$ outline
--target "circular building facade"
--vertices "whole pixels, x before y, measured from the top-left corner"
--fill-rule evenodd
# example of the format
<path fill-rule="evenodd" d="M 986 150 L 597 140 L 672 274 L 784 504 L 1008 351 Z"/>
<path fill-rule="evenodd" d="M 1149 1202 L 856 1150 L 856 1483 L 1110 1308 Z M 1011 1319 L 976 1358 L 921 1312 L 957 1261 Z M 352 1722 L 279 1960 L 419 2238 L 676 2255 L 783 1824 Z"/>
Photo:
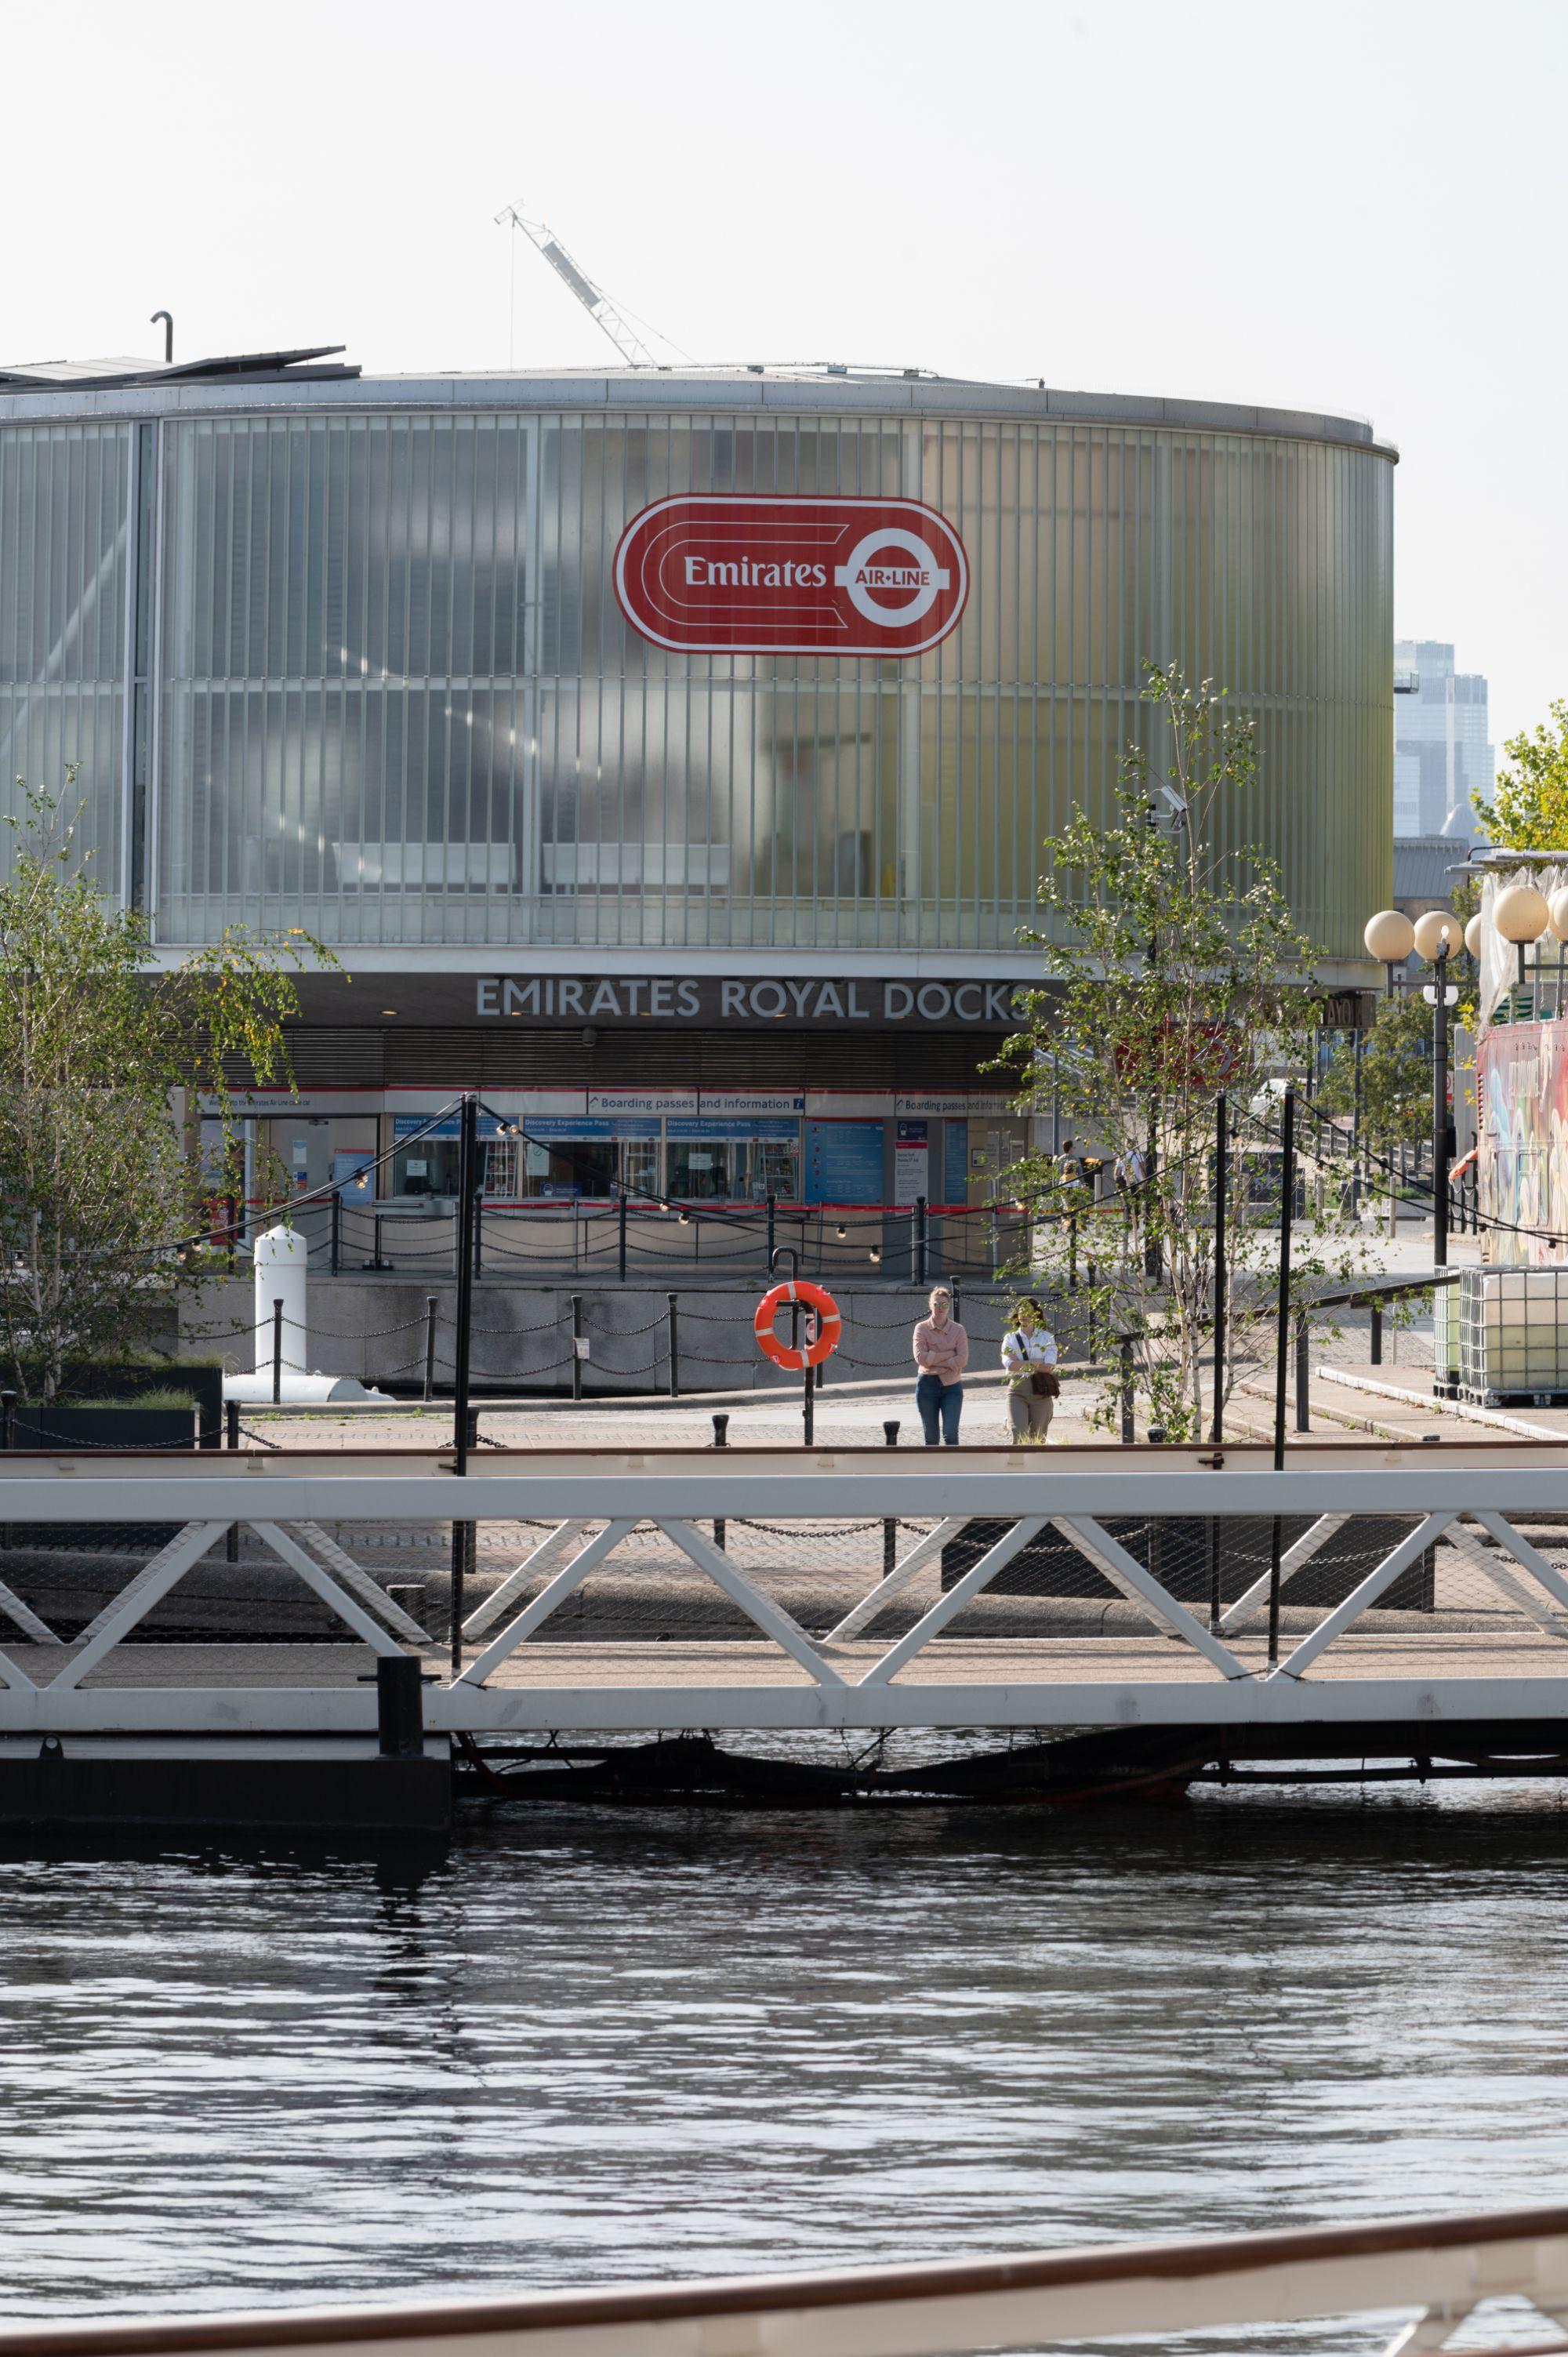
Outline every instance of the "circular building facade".
<path fill-rule="evenodd" d="M 869 1040 L 901 1037 L 940 1084 L 978 1092 L 1012 983 L 1032 976 L 1015 933 L 1031 919 L 1042 845 L 1077 804 L 1108 813 L 1118 756 L 1151 720 L 1138 698 L 1145 659 L 1223 685 L 1260 728 L 1256 806 L 1226 814 L 1235 841 L 1273 853 L 1330 990 L 1369 984 L 1360 925 L 1391 889 L 1391 452 L 1357 420 L 824 370 L 373 380 L 278 354 L 252 363 L 0 380 L 0 735 L 6 773 L 49 784 L 75 762 L 102 873 L 152 912 L 159 946 L 174 955 L 234 924 L 308 929 L 373 989 L 312 993 L 310 1080 L 372 1088 L 370 1033 L 384 1032 L 379 1086 L 391 1090 L 413 1023 L 422 1086 L 476 1078 L 493 1026 L 513 1038 L 505 1076 L 522 1088 L 555 1081 L 545 1042 L 591 1028 L 596 1057 L 623 1041 L 616 1084 L 701 1060 L 729 1033 L 770 1037 L 801 1093 L 860 1082 Z"/>

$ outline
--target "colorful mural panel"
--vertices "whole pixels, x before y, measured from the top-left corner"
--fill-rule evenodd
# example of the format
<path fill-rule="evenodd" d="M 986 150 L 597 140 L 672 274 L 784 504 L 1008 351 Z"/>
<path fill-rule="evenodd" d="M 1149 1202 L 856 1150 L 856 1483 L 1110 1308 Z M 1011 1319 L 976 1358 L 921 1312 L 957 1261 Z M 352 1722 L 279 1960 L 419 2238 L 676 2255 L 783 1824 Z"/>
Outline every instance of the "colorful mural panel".
<path fill-rule="evenodd" d="M 1512 1235 L 1505 1229 L 1494 1237 L 1498 1261 L 1542 1265 L 1568 1258 L 1568 1248 L 1548 1239 L 1568 1236 L 1568 1021 L 1490 1026 L 1478 1044 L 1477 1071 L 1481 1149 L 1480 1177 L 1482 1210 L 1514 1228 L 1542 1232 Z"/>

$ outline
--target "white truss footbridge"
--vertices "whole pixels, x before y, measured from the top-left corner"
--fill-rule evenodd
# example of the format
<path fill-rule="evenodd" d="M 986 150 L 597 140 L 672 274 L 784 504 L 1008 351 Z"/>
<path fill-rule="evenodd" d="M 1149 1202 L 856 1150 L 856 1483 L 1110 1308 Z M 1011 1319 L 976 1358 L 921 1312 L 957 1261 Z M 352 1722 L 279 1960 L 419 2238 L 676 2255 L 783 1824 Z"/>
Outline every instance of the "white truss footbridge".
<path fill-rule="evenodd" d="M 1568 1464 L 1482 1443 L 1476 1450 L 1324 1451 L 1276 1473 L 1233 1451 L 1220 1469 L 1167 1452 L 1065 1451 L 628 1452 L 490 1455 L 459 1479 L 431 1455 L 188 1457 L 177 1461 L 0 1458 L 0 1736 L 127 1732 L 350 1735 L 376 1727 L 375 1658 L 419 1658 L 430 1735 L 560 1730 L 994 1728 L 1406 1729 L 1517 1731 L 1525 1749 L 1557 1724 L 1568 1749 Z M 101 1585 L 72 1615 L 59 1609 L 64 1566 L 87 1565 Z M 307 1641 L 284 1624 L 291 1591 L 317 1616 Z M 194 1582 L 212 1625 L 179 1616 Z M 460 1631 L 450 1628 L 456 1529 Z M 1279 1521 L 1277 1596 L 1269 1544 Z"/>

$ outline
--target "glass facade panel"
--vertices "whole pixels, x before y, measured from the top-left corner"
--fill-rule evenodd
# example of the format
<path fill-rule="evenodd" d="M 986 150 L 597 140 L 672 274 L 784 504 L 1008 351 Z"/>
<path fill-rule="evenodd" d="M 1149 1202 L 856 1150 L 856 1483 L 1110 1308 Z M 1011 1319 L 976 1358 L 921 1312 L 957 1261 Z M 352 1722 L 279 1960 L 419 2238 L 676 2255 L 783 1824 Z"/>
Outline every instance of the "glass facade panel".
<path fill-rule="evenodd" d="M 83 842 L 93 849 L 93 870 L 112 891 L 121 892 L 122 813 L 126 754 L 124 738 L 132 451 L 131 429 L 124 425 L 13 426 L 0 433 L 0 770 L 10 808 L 17 775 L 35 787 L 57 791 L 74 763 Z"/>
<path fill-rule="evenodd" d="M 0 434 L 0 734 L 9 770 L 47 777 L 81 759 L 93 831 L 118 865 L 121 801 L 149 760 L 150 889 L 163 942 L 199 944 L 238 920 L 267 931 L 300 924 L 338 946 L 1005 952 L 1031 915 L 1040 845 L 1077 804 L 1105 816 L 1121 748 L 1155 725 L 1138 696 L 1144 657 L 1223 684 L 1259 723 L 1262 779 L 1251 805 L 1222 813 L 1228 849 L 1261 843 L 1280 859 L 1302 923 L 1332 957 L 1360 964 L 1363 910 L 1391 890 L 1391 468 L 1372 446 L 1263 431 L 960 413 L 948 388 L 888 395 L 888 414 L 818 414 L 826 387 L 769 386 L 769 404 L 719 414 L 480 406 L 377 408 L 364 385 L 280 409 L 168 415 L 157 425 L 12 425 Z M 612 589 L 613 552 L 628 520 L 667 494 L 727 492 L 908 496 L 940 509 L 964 538 L 972 587 L 952 635 L 909 660 L 697 655 L 655 647 L 624 621 Z M 127 613 L 136 434 L 159 492 L 143 504 L 138 628 Z M 122 700 L 134 639 L 137 693 L 134 729 Z"/>

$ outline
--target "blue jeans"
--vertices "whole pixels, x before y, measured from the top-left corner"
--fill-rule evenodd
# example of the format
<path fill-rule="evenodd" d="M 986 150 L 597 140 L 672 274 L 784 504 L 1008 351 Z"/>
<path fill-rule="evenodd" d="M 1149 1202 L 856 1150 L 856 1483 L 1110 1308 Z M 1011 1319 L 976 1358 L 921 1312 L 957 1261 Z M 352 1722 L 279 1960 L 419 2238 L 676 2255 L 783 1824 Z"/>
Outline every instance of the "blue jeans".
<path fill-rule="evenodd" d="M 962 1382 L 948 1383 L 934 1373 L 925 1372 L 918 1377 L 915 1396 L 922 1425 L 925 1446 L 935 1447 L 939 1444 L 939 1416 L 941 1444 L 956 1447 L 963 1394 Z"/>

